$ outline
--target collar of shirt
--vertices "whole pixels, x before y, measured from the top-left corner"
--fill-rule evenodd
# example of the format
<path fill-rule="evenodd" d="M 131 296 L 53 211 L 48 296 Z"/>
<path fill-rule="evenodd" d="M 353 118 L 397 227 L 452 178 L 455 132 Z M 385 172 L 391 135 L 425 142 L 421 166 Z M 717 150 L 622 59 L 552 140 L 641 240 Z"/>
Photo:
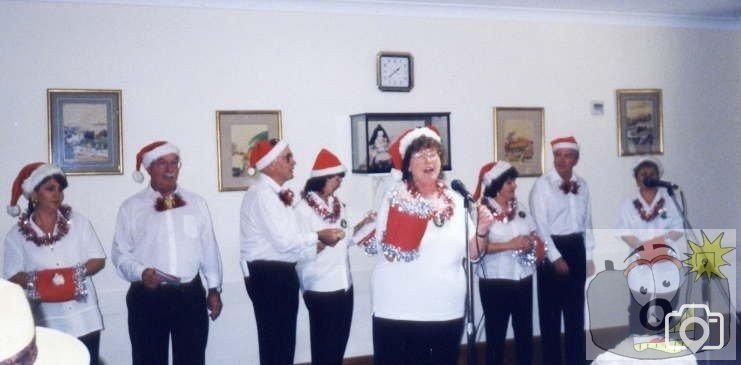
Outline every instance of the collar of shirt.
<path fill-rule="evenodd" d="M 557 191 L 561 192 L 560 187 L 563 181 L 560 175 L 553 169 L 548 173 L 547 177 L 552 187 Z M 579 180 L 579 177 L 573 172 L 569 181 L 573 183 L 574 182 L 578 183 L 580 187 L 583 185 Z"/>
<path fill-rule="evenodd" d="M 270 177 L 262 173 L 261 178 L 265 184 L 271 188 L 276 194 L 281 192 L 279 191 L 284 190 L 284 187 L 283 187 L 276 182 Z"/>
<path fill-rule="evenodd" d="M 162 194 L 151 187 L 151 185 L 148 185 L 146 189 L 147 193 L 152 199 L 153 201 L 157 199 L 158 198 L 162 197 Z M 179 184 L 173 192 L 173 194 L 177 193 L 182 195 L 180 189 Z"/>

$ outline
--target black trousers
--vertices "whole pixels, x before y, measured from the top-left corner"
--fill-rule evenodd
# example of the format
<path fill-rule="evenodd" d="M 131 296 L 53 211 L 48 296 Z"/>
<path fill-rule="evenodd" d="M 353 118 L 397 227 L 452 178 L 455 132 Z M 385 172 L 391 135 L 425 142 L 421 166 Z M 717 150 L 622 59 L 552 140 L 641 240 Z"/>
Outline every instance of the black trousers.
<path fill-rule="evenodd" d="M 373 333 L 374 365 L 456 365 L 458 357 L 463 329 L 463 318 L 447 321 L 411 321 L 395 320 L 373 317 Z"/>
<path fill-rule="evenodd" d="M 99 330 L 87 334 L 77 338 L 84 344 L 88 351 L 90 356 L 90 365 L 98 365 L 100 360 L 99 357 L 99 351 L 100 339 L 101 331 Z"/>
<path fill-rule="evenodd" d="M 512 325 L 515 337 L 516 356 L 517 364 L 528 365 L 532 363 L 532 337 L 533 333 L 532 304 L 532 276 L 519 280 L 491 279 L 479 279 L 479 288 L 483 311 L 486 318 L 485 327 L 487 342 L 486 365 L 502 365 L 504 359 L 503 354 L 506 335 L 510 316 L 512 317 Z"/>
<path fill-rule="evenodd" d="M 286 365 L 293 364 L 295 350 L 298 303 L 299 280 L 295 268 L 295 263 L 272 261 L 255 261 L 247 263 L 250 275 L 245 281 L 246 290 L 253 304 L 257 327 L 260 363 L 264 365 Z"/>
<path fill-rule="evenodd" d="M 547 261 L 538 267 L 538 297 L 541 335 L 543 348 L 542 355 L 542 364 L 562 364 L 562 355 L 560 337 L 561 317 L 563 313 L 565 332 L 565 359 L 567 365 L 577 365 L 586 363 L 586 351 L 584 325 L 584 290 L 586 278 L 586 256 L 583 232 L 564 236 L 552 236 L 556 247 L 569 267 L 569 274 L 564 276 L 556 273 L 553 264 Z"/>
<path fill-rule="evenodd" d="M 348 290 L 341 290 L 329 292 L 305 291 L 303 295 L 304 301 L 308 310 L 310 323 L 311 351 L 312 365 L 341 365 L 349 336 L 353 310 L 353 287 Z"/>
<path fill-rule="evenodd" d="M 180 285 L 162 285 L 155 289 L 149 289 L 139 282 L 132 283 L 128 291 L 127 298 L 129 334 L 132 346 L 132 364 L 137 365 L 156 365 L 168 363 L 168 345 L 171 337 L 172 341 L 173 365 L 205 365 L 205 352 L 208 334 L 208 320 L 205 290 L 198 275 L 192 282 Z"/>

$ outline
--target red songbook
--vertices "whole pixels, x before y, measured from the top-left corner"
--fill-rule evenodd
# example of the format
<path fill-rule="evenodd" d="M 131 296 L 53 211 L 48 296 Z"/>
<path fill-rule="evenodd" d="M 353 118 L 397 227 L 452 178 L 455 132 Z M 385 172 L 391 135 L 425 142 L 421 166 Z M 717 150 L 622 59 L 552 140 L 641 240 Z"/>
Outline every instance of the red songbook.
<path fill-rule="evenodd" d="M 62 302 L 71 300 L 76 298 L 80 292 L 79 288 L 82 284 L 82 276 L 78 273 L 79 269 L 75 267 L 66 267 L 68 268 L 40 270 L 35 273 L 33 283 L 34 292 L 32 296 L 36 299 L 43 302 Z"/>

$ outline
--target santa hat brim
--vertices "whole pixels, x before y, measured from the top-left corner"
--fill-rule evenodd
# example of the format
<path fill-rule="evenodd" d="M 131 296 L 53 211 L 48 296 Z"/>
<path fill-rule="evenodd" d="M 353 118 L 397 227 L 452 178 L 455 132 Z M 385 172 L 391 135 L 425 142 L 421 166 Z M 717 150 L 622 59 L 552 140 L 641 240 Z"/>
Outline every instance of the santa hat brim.
<path fill-rule="evenodd" d="M 346 172 L 346 168 L 342 165 L 337 165 L 339 166 L 335 166 L 328 168 L 317 170 L 312 170 L 310 176 L 313 177 L 320 177 L 324 176 L 337 174 L 344 173 Z"/>
<path fill-rule="evenodd" d="M 45 164 L 40 166 L 33 171 L 28 178 L 23 181 L 22 186 L 23 195 L 27 198 L 29 198 L 31 194 L 39 183 L 40 183 L 45 179 L 50 176 L 57 175 L 64 175 L 63 171 L 58 167 L 54 165 L 49 164 Z"/>
<path fill-rule="evenodd" d="M 438 142 L 441 142 L 441 138 L 436 132 L 431 129 L 427 127 L 419 127 L 421 128 L 416 128 L 410 131 L 403 136 L 399 142 L 399 151 L 402 158 L 403 158 L 407 150 L 414 140 L 421 137 L 428 137 Z"/>
<path fill-rule="evenodd" d="M 255 166 L 258 170 L 262 170 L 272 163 L 280 154 L 280 153 L 289 146 L 285 140 L 280 140 L 272 147 L 268 153 L 267 153 L 256 162 Z"/>
<path fill-rule="evenodd" d="M 142 158 L 142 165 L 146 170 L 152 162 L 163 156 L 173 153 L 179 155 L 179 149 L 175 145 L 168 142 L 157 147 L 146 153 Z"/>
<path fill-rule="evenodd" d="M 552 150 L 555 151 L 561 149 L 570 149 L 572 150 L 579 151 L 579 147 L 577 143 L 571 142 L 559 142 L 552 145 Z"/>

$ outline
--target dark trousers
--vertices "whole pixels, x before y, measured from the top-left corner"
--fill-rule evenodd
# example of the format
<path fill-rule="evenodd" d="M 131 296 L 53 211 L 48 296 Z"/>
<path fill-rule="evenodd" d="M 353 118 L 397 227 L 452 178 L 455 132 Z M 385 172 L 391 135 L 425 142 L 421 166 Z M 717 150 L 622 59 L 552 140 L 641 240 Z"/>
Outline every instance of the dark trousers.
<path fill-rule="evenodd" d="M 128 290 L 127 298 L 129 334 L 132 346 L 132 364 L 137 365 L 156 365 L 168 363 L 168 342 L 172 338 L 173 365 L 205 365 L 205 352 L 208 334 L 208 321 L 205 290 L 198 275 L 192 282 L 180 285 L 162 285 L 155 289 L 149 289 L 139 282 L 133 283 Z"/>
<path fill-rule="evenodd" d="M 533 332 L 532 305 L 532 276 L 520 280 L 484 279 L 479 279 L 479 288 L 483 311 L 486 318 L 485 327 L 487 342 L 486 365 L 502 365 L 504 359 L 503 354 L 506 335 L 510 316 L 512 317 L 512 325 L 515 337 L 516 356 L 517 364 L 528 365 L 532 363 L 532 336 Z"/>
<path fill-rule="evenodd" d="M 304 301 L 308 310 L 310 323 L 311 351 L 312 365 L 341 365 L 349 336 L 353 310 L 353 291 L 352 287 L 348 290 L 343 290 L 328 292 L 306 291 L 303 295 Z"/>
<path fill-rule="evenodd" d="M 381 365 L 455 365 L 458 358 L 463 328 L 463 318 L 447 321 L 411 321 L 395 320 L 373 317 L 373 333 L 374 365 Z"/>
<path fill-rule="evenodd" d="M 99 353 L 100 337 L 101 331 L 94 331 L 78 338 L 85 346 L 89 352 L 90 358 L 90 365 L 99 365 Z"/>
<path fill-rule="evenodd" d="M 541 335 L 543 349 L 542 356 L 543 364 L 562 364 L 562 356 L 560 336 L 561 320 L 562 312 L 564 317 L 565 337 L 565 355 L 566 364 L 571 365 L 585 364 L 586 360 L 586 351 L 584 325 L 584 290 L 586 278 L 586 257 L 583 233 L 561 236 L 552 236 L 556 247 L 568 265 L 569 269 L 568 275 L 561 275 L 555 272 L 554 266 L 550 262 L 546 262 L 538 267 L 538 297 Z"/>
<path fill-rule="evenodd" d="M 257 327 L 260 363 L 264 365 L 286 365 L 293 364 L 295 349 L 299 282 L 294 263 L 290 263 L 274 261 L 254 261 L 247 263 L 250 275 L 245 281 L 246 290 L 253 304 Z"/>

